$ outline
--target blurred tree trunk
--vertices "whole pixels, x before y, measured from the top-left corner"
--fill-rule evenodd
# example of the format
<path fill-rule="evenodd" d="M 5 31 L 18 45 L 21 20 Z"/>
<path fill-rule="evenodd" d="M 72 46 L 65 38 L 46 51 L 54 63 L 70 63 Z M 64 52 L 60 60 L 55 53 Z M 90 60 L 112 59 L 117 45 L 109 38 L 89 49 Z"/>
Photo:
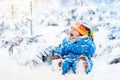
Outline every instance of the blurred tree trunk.
<path fill-rule="evenodd" d="M 30 8 L 31 18 L 30 27 L 30 31 L 32 37 L 33 35 L 33 30 L 32 17 L 32 0 L 30 0 Z"/>

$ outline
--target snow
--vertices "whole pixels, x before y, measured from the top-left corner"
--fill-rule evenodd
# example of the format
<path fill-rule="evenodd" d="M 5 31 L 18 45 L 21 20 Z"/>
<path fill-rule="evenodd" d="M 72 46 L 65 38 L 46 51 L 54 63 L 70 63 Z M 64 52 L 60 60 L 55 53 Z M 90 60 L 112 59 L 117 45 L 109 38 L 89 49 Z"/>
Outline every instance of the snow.
<path fill-rule="evenodd" d="M 112 56 L 104 56 L 105 57 L 101 57 L 101 59 L 94 60 L 94 67 L 92 73 L 91 71 L 91 76 L 93 79 L 102 80 L 100 79 L 104 80 L 108 79 L 109 80 L 119 80 L 120 78 L 119 74 L 120 70 L 118 68 L 120 67 L 120 63 L 111 65 L 108 65 L 107 61 L 108 63 L 107 59 L 108 60 L 110 59 L 108 58 Z"/>
<path fill-rule="evenodd" d="M 10 2 L 7 0 L 0 0 L 0 80 L 51 80 L 86 80 L 119 80 L 120 78 L 119 74 L 120 72 L 120 63 L 114 64 L 109 64 L 112 60 L 118 57 L 120 57 L 120 37 L 119 32 L 120 34 L 120 28 L 119 24 L 120 20 L 120 14 L 119 9 L 120 11 L 120 5 L 119 7 L 120 1 L 118 0 L 80 0 L 84 2 L 81 2 L 78 0 L 73 1 L 67 0 L 33 0 L 33 9 L 32 16 L 29 15 L 31 15 L 30 6 L 30 0 L 23 0 L 25 1 L 17 0 L 18 1 L 12 0 L 14 2 Z M 45 56 L 50 53 L 49 49 L 56 47 L 60 42 L 61 44 L 62 39 L 67 36 L 70 25 L 70 24 L 74 22 L 75 21 L 85 21 L 89 23 L 93 29 L 94 31 L 95 42 L 97 49 L 95 55 L 92 57 L 94 64 L 92 71 L 87 75 L 81 74 L 75 74 L 69 73 L 65 75 L 61 75 L 61 71 L 54 71 L 52 70 L 52 66 L 46 62 L 41 61 L 42 55 L 45 55 Z M 30 35 L 30 24 L 31 20 L 33 23 L 33 36 Z M 14 15 L 11 14 L 11 10 L 10 6 L 12 3 L 15 7 L 15 11 Z M 45 53 L 45 51 L 48 51 L 46 55 Z M 83 5 L 79 5 L 77 4 L 82 4 L 83 3 Z"/>

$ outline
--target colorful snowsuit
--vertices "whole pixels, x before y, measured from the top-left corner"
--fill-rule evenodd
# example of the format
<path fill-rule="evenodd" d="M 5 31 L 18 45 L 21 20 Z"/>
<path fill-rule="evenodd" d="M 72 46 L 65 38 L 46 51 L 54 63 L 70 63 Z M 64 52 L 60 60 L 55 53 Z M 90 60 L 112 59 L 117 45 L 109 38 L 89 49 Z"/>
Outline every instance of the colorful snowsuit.
<path fill-rule="evenodd" d="M 62 74 L 63 74 L 67 73 L 70 69 L 71 67 L 72 69 L 72 70 L 75 74 L 76 72 L 76 66 L 78 62 L 78 60 L 80 57 L 81 56 L 86 56 L 88 59 L 89 66 L 86 72 L 87 73 L 89 73 L 91 71 L 93 64 L 93 63 L 91 59 L 91 55 L 93 55 L 95 51 L 96 48 L 94 43 L 92 39 L 90 38 L 92 37 L 86 36 L 88 37 L 79 38 L 81 37 L 75 38 L 67 38 L 63 39 L 62 44 L 60 44 L 57 48 L 54 53 L 54 55 L 57 54 L 61 56 L 63 60 L 62 65 Z"/>

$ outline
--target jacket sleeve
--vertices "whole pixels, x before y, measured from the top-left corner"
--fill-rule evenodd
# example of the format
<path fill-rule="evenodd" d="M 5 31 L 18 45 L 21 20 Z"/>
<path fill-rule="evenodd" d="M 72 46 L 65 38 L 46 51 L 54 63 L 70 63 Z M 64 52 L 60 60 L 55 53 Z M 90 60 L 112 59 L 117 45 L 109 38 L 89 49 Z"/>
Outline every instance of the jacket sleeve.
<path fill-rule="evenodd" d="M 54 52 L 53 55 L 61 55 L 62 51 L 61 52 L 62 47 L 61 49 L 61 44 L 59 44 L 59 45 Z"/>
<path fill-rule="evenodd" d="M 62 43 L 60 44 L 59 45 L 54 52 L 54 56 L 56 54 L 63 56 L 61 55 L 64 55 L 64 47 L 66 43 L 66 39 L 67 38 L 63 39 Z"/>
<path fill-rule="evenodd" d="M 88 38 L 88 42 L 87 43 L 89 47 L 89 55 L 93 55 L 95 53 L 96 47 L 94 41 L 90 38 Z"/>

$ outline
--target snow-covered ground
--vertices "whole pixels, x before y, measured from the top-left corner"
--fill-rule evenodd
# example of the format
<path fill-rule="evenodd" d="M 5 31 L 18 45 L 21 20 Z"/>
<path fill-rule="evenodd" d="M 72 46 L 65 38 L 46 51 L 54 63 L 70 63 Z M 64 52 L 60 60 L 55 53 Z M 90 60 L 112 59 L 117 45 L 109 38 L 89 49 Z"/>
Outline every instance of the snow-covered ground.
<path fill-rule="evenodd" d="M 13 0 L 13 3 L 6 0 L 1 0 L 0 3 L 0 80 L 51 80 L 86 80 L 119 80 L 120 78 L 119 74 L 120 72 L 120 58 L 120 51 L 119 53 L 120 47 L 120 10 L 120 1 L 118 0 L 77 0 L 73 1 L 69 0 L 35 0 L 33 1 L 33 5 L 32 16 L 29 15 L 31 15 L 30 6 L 29 0 L 22 1 L 20 0 L 15 1 Z M 67 36 L 68 31 L 71 23 L 75 22 L 73 21 L 84 21 L 89 23 L 93 29 L 94 30 L 95 42 L 97 48 L 96 51 L 95 55 L 92 57 L 94 64 L 93 68 L 90 74 L 86 75 L 80 74 L 79 75 L 71 74 L 61 75 L 61 72 L 57 71 L 53 71 L 49 61 L 45 62 L 42 61 L 42 56 L 48 56 L 53 48 L 57 46 L 60 42 L 61 44 L 62 39 Z M 9 7 L 12 3 L 13 4 L 17 6 L 17 10 L 15 14 L 11 16 L 11 11 Z M 31 20 L 32 22 L 32 28 L 33 34 L 31 37 L 31 30 L 30 25 L 31 27 Z M 118 63 L 113 62 L 113 64 L 110 63 L 116 59 L 118 59 Z M 22 8 L 21 4 L 23 4 Z"/>

